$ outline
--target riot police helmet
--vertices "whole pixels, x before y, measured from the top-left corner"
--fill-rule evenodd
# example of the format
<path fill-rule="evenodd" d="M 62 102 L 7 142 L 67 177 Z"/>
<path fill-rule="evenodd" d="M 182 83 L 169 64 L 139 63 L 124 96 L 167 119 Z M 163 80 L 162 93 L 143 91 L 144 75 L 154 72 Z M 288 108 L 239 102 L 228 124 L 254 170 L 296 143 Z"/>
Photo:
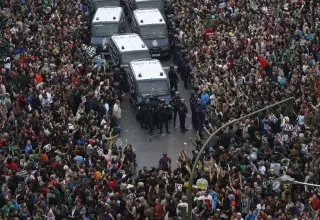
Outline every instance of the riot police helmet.
<path fill-rule="evenodd" d="M 182 98 L 180 101 L 182 103 L 186 102 L 184 101 L 186 100 Z"/>
<path fill-rule="evenodd" d="M 161 103 L 164 104 L 165 104 L 165 100 L 163 99 L 161 99 Z"/>
<path fill-rule="evenodd" d="M 175 93 L 175 97 L 176 95 L 177 97 L 181 94 L 180 93 L 176 91 Z"/>
<path fill-rule="evenodd" d="M 192 97 L 194 94 L 195 96 L 195 91 L 193 89 L 191 92 Z"/>

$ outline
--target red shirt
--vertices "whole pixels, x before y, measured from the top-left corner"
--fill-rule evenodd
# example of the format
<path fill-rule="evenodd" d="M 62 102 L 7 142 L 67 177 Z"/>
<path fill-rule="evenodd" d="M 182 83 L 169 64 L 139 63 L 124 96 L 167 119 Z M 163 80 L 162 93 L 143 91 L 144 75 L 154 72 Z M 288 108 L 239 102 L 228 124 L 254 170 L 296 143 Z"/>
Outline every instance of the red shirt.
<path fill-rule="evenodd" d="M 112 189 L 114 189 L 117 183 L 115 182 L 117 181 L 109 181 L 108 184 Z"/>
<path fill-rule="evenodd" d="M 19 169 L 17 165 L 18 164 L 12 163 L 8 164 L 6 166 L 7 169 L 12 170 L 18 170 Z"/>
<path fill-rule="evenodd" d="M 257 59 L 260 64 L 262 67 L 262 68 L 266 68 L 268 64 L 266 60 L 267 59 L 265 59 L 262 57 L 258 57 Z"/>
<path fill-rule="evenodd" d="M 314 210 L 318 210 L 320 206 L 320 202 L 319 198 L 313 198 L 311 202 L 312 209 Z"/>
<path fill-rule="evenodd" d="M 161 219 L 163 215 L 163 208 L 161 204 L 156 204 L 154 208 L 154 211 L 155 219 Z"/>

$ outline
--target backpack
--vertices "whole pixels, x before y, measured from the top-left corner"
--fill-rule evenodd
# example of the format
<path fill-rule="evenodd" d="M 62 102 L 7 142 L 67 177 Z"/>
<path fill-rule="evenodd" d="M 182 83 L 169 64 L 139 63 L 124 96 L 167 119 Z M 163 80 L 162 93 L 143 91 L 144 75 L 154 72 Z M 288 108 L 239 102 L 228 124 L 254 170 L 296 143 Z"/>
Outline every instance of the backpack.
<path fill-rule="evenodd" d="M 171 162 L 170 164 L 169 160 L 164 161 L 161 165 L 161 169 L 171 169 Z"/>

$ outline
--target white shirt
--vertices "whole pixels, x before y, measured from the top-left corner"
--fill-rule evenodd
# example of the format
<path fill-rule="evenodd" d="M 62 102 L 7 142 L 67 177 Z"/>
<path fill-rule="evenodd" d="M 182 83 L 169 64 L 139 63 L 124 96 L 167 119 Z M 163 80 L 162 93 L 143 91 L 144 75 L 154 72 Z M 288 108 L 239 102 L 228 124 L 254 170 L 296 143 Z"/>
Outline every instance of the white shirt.
<path fill-rule="evenodd" d="M 113 107 L 113 113 L 117 119 L 120 119 L 121 117 L 121 110 L 120 105 L 119 105 L 115 103 Z"/>
<path fill-rule="evenodd" d="M 47 99 L 48 103 L 52 104 L 53 103 L 52 94 L 49 92 L 47 92 L 46 95 L 47 95 Z"/>
<path fill-rule="evenodd" d="M 188 214 L 188 203 L 186 203 L 182 202 L 177 205 L 177 210 L 176 210 L 179 215 L 181 212 L 179 208 L 180 207 L 186 207 L 186 211 Z"/>
<path fill-rule="evenodd" d="M 265 166 L 260 166 L 259 169 L 260 172 L 263 176 L 265 174 L 266 170 Z"/>
<path fill-rule="evenodd" d="M 270 168 L 274 169 L 275 173 L 275 174 L 279 176 L 280 174 L 281 165 L 278 163 L 271 163 L 271 164 Z"/>
<path fill-rule="evenodd" d="M 304 116 L 302 115 L 298 115 L 297 120 L 298 120 L 298 124 L 301 126 L 302 125 L 304 125 Z"/>

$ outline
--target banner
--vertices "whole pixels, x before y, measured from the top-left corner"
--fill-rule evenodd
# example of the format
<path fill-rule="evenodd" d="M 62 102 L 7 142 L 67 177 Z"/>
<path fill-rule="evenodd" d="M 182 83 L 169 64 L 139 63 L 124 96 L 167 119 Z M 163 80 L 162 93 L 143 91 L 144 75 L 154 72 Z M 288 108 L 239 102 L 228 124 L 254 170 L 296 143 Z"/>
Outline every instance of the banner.
<path fill-rule="evenodd" d="M 270 114 L 268 118 L 271 122 L 276 123 L 278 122 L 278 118 L 273 114 Z"/>
<path fill-rule="evenodd" d="M 94 47 L 83 44 L 83 48 L 89 57 L 92 58 L 96 55 L 96 48 L 94 48 Z"/>

